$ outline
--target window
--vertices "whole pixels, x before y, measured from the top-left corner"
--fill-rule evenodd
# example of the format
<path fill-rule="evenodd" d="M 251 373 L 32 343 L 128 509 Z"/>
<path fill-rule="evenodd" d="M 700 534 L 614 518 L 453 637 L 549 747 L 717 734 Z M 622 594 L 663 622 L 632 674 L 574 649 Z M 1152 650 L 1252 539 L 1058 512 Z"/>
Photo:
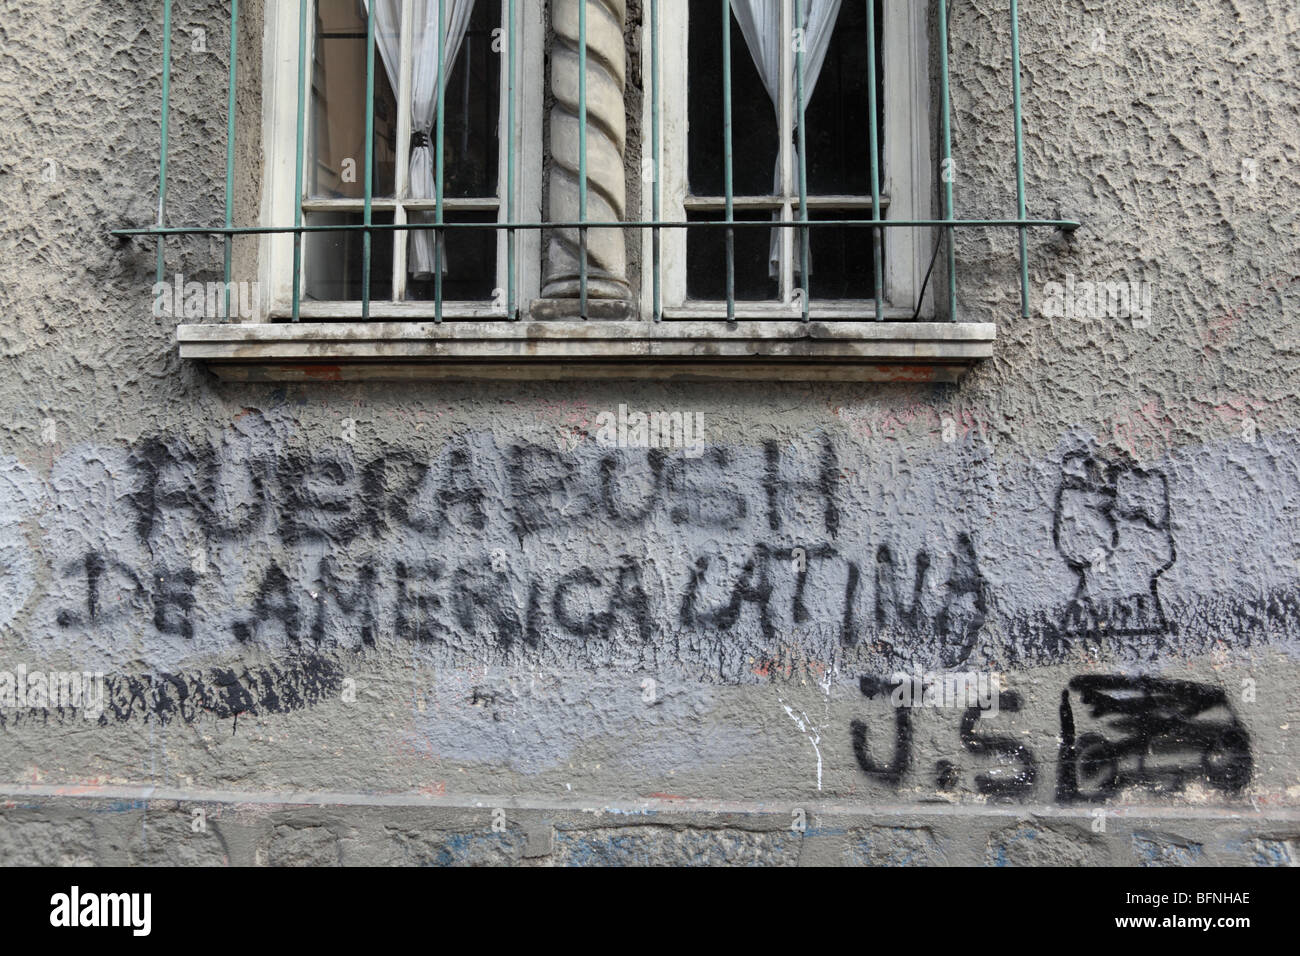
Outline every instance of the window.
<path fill-rule="evenodd" d="M 435 231 L 372 230 L 367 303 L 364 231 L 307 231 L 296 256 L 292 235 L 269 236 L 263 244 L 264 278 L 272 290 L 270 317 L 281 322 L 293 317 L 294 263 L 300 263 L 300 315 L 303 322 L 371 319 L 427 319 L 439 310 L 447 318 L 510 318 L 513 306 L 537 293 L 537 235 L 497 229 L 454 229 L 456 223 L 492 224 L 540 217 L 540 174 L 525 164 L 506 165 L 507 146 L 540 156 L 540 83 L 517 83 L 512 105 L 508 56 L 513 53 L 540 76 L 540 17 L 535 5 L 495 0 L 445 0 L 441 14 L 442 40 L 439 44 L 440 4 L 376 0 L 371 188 L 372 223 L 380 227 L 434 222 L 441 192 L 442 222 L 452 224 L 439 243 Z M 305 134 L 300 209 L 294 209 L 297 180 L 297 40 L 300 27 L 296 2 L 274 5 L 271 48 L 295 55 L 277 57 L 272 122 L 268 131 L 273 158 L 266 205 L 274 222 L 300 221 L 308 227 L 362 226 L 366 206 L 367 0 L 308 0 Z M 445 111 L 439 107 L 439 49 L 445 57 Z M 440 182 L 436 157 L 440 139 L 444 148 Z M 512 6 L 519 22 L 507 22 Z"/>
<path fill-rule="evenodd" d="M 718 4 L 664 4 L 664 48 L 687 50 L 688 69 L 663 71 L 663 212 L 665 219 L 698 222 L 725 220 L 724 39 L 730 42 L 733 210 L 736 222 L 798 222 L 802 217 L 801 192 L 807 192 L 808 220 L 836 222 L 872 218 L 870 82 L 876 85 L 879 208 L 882 218 L 930 219 L 929 65 L 925 6 L 906 0 L 873 0 L 871 24 L 863 0 L 802 0 L 802 11 L 795 0 L 733 0 L 726 39 Z M 802 314 L 805 285 L 820 318 L 863 319 L 934 315 L 929 298 L 917 308 L 933 242 L 929 229 L 837 227 L 767 229 L 754 226 L 732 230 L 736 316 L 783 318 Z M 727 231 L 715 228 L 673 231 L 661 239 L 665 318 L 715 318 L 727 312 Z M 868 32 L 875 32 L 875 78 L 869 77 Z M 877 311 L 875 277 L 878 255 L 884 308 Z M 808 155 L 803 177 L 799 162 L 801 141 Z M 801 86 L 805 129 L 799 130 Z"/>
<path fill-rule="evenodd" d="M 229 379 L 630 378 L 956 381 L 971 364 L 992 354 L 994 323 L 960 321 L 952 234 L 961 227 L 1017 229 L 1022 315 L 1029 315 L 1028 229 L 1078 227 L 1073 221 L 1030 219 L 1026 208 L 1017 0 L 1009 4 L 1013 106 L 1017 205 L 981 220 L 953 217 L 953 183 L 945 177 L 934 202 L 932 174 L 952 157 L 946 4 L 908 0 L 641 0 L 641 23 L 627 23 L 628 0 L 290 0 L 265 7 L 261 144 L 265 158 L 258 223 L 233 222 L 239 70 L 237 5 L 232 3 L 225 225 L 167 223 L 167 126 L 170 59 L 164 57 L 159 216 L 155 227 L 120 229 L 116 235 L 156 237 L 162 278 L 168 235 L 226 236 L 225 279 L 232 278 L 231 236 L 260 235 L 256 268 L 264 311 L 255 321 L 185 323 L 176 329 L 181 352 Z M 944 286 L 942 321 L 936 321 L 934 277 Z M 161 0 L 170 25 L 172 0 Z"/>

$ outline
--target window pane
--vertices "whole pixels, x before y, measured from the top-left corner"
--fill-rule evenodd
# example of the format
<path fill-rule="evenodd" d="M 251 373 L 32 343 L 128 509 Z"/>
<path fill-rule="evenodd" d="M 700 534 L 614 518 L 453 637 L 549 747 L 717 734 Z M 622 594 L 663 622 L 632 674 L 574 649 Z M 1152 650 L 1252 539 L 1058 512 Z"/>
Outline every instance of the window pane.
<path fill-rule="evenodd" d="M 874 299 L 874 282 L 871 229 L 859 227 L 825 227 L 810 229 L 810 292 L 813 299 Z M 854 209 L 816 210 L 809 216 L 812 221 L 842 220 L 870 218 L 869 210 Z M 801 265 L 801 236 L 796 230 L 794 251 L 796 275 Z"/>
<path fill-rule="evenodd" d="M 495 229 L 458 229 L 445 232 L 444 252 L 443 301 L 492 301 L 497 283 L 496 270 L 497 237 Z M 431 278 L 417 279 L 413 276 L 408 279 L 407 300 L 433 301 L 435 297 L 435 281 Z M 457 212 L 448 210 L 444 215 L 445 222 L 468 222 L 495 223 L 499 220 L 495 212 Z M 424 221 L 433 221 L 433 214 L 412 214 L 412 221 L 419 221 L 416 216 L 425 216 Z"/>
<path fill-rule="evenodd" d="M 883 0 L 875 0 L 877 75 L 868 77 L 867 8 L 863 2 L 843 0 L 805 113 L 809 195 L 871 196 L 869 83 L 875 82 L 880 109 L 877 119 L 880 153 L 883 158 Z M 710 6 L 696 6 L 690 18 L 689 171 L 691 194 L 712 196 L 723 194 L 722 77 L 723 67 L 720 11 Z M 734 13 L 730 20 L 733 61 L 734 156 L 736 195 L 771 195 L 779 149 L 779 121 Z M 872 299 L 874 294 L 871 232 L 856 228 L 810 230 L 810 291 L 816 299 Z M 779 230 L 737 230 L 737 300 L 775 300 L 780 286 L 768 267 L 772 238 Z M 687 295 L 697 299 L 725 299 L 724 232 L 712 231 L 687 234 Z M 817 221 L 870 218 L 870 211 L 860 207 L 818 210 L 810 216 Z M 801 265 L 801 235 L 796 229 L 791 271 L 798 282 Z M 744 218 L 766 220 L 771 213 L 749 213 Z M 709 212 L 691 218 L 720 218 L 720 212 Z M 788 185 L 797 196 L 797 179 Z"/>
<path fill-rule="evenodd" d="M 499 53 L 493 52 L 493 31 L 501 27 L 501 0 L 477 0 L 464 41 L 447 80 L 447 110 L 444 134 L 445 142 L 444 196 L 456 198 L 493 197 L 498 196 L 502 64 L 505 48 Z"/>
<path fill-rule="evenodd" d="M 692 4 L 689 26 L 689 182 L 692 196 L 721 196 L 725 193 L 724 162 L 722 26 L 720 4 Z M 731 31 L 734 189 L 736 195 L 773 195 L 780 131 L 774 107 L 766 91 L 735 16 L 729 17 Z"/>
<path fill-rule="evenodd" d="M 313 198 L 364 198 L 365 151 L 366 23 L 357 0 L 317 0 L 313 75 L 310 150 L 307 172 L 307 192 Z M 394 196 L 396 151 L 397 101 L 378 50 L 375 57 L 375 87 L 374 196 Z"/>
<path fill-rule="evenodd" d="M 824 64 L 806 111 L 806 140 L 808 155 L 808 188 L 811 195 L 850 195 L 869 196 L 871 192 L 870 169 L 869 104 L 867 80 L 866 16 L 864 3 L 843 2 Z M 872 0 L 876 3 L 878 104 L 883 104 L 883 90 L 880 86 L 883 57 L 880 45 L 883 2 Z M 883 109 L 881 105 L 878 127 L 883 130 Z M 878 143 L 883 147 L 883 134 Z"/>
<path fill-rule="evenodd" d="M 758 301 L 779 298 L 779 285 L 777 279 L 771 276 L 769 259 L 772 237 L 779 235 L 780 229 L 742 227 L 735 230 L 735 291 L 737 301 Z M 725 300 L 727 275 L 726 246 L 726 229 L 712 227 L 687 230 L 688 298 L 700 300 Z M 736 221 L 770 221 L 772 213 L 768 212 L 737 211 Z M 688 222 L 723 219 L 720 211 L 688 215 Z"/>
<path fill-rule="evenodd" d="M 846 1 L 841 7 L 825 61 L 807 108 L 808 179 L 811 194 L 870 195 L 870 184 L 865 5 Z M 721 18 L 716 8 L 701 6 L 692 11 L 690 25 L 689 177 L 692 195 L 721 195 L 724 191 L 722 111 L 723 107 Z M 771 195 L 779 147 L 779 122 L 742 32 L 732 16 L 734 161 L 736 195 Z M 879 102 L 883 104 L 882 77 L 883 0 L 876 0 L 877 33 L 877 78 Z M 883 105 L 877 124 L 883 132 Z"/>
<path fill-rule="evenodd" d="M 304 247 L 306 268 L 305 299 L 321 301 L 358 301 L 362 299 L 363 253 L 363 233 L 359 231 L 304 233 Z M 371 301 L 380 301 L 392 299 L 393 235 L 391 231 L 372 233 Z M 360 224 L 364 221 L 361 213 L 317 213 L 306 216 L 306 224 L 310 226 Z M 393 224 L 393 214 L 376 212 L 371 219 L 376 224 Z"/>

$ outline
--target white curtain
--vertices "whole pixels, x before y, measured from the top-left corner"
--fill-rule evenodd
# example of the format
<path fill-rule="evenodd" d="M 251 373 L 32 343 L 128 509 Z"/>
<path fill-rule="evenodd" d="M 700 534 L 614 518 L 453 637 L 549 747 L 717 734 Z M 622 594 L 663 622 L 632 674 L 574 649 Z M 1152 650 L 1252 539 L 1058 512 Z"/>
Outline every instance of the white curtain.
<path fill-rule="evenodd" d="M 731 6 L 776 113 L 777 121 L 780 129 L 781 45 L 791 35 L 792 25 L 783 22 L 781 0 L 731 0 Z M 803 107 L 810 102 L 824 64 L 840 9 L 842 0 L 795 0 L 801 7 L 801 23 L 805 24 Z M 780 230 L 773 230 L 770 251 L 770 276 L 779 276 Z M 780 159 L 778 155 L 773 191 L 779 196 L 782 191 Z"/>
<path fill-rule="evenodd" d="M 444 81 L 449 79 L 467 31 L 475 0 L 409 0 L 414 4 L 413 19 L 412 136 L 409 199 L 430 200 L 436 196 L 434 127 L 439 106 L 439 34 L 440 11 L 444 32 L 443 49 L 446 60 Z M 402 0 L 375 0 L 376 39 L 381 58 L 393 89 L 398 91 L 400 71 L 400 35 Z M 426 230 L 410 233 L 408 270 L 417 279 L 432 277 L 434 270 L 434 235 Z M 363 8 L 368 16 L 371 0 L 363 0 Z"/>

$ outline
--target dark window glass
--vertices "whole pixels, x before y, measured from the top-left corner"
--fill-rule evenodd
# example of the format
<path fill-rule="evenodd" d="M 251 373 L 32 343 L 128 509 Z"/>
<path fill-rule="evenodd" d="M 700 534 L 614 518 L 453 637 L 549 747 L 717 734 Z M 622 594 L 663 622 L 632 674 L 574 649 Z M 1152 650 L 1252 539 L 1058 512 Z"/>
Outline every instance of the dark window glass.
<path fill-rule="evenodd" d="M 362 282 L 364 259 L 362 231 L 330 231 L 304 233 L 304 245 L 307 267 L 304 297 L 309 300 L 326 301 L 360 301 L 362 297 Z M 372 232 L 371 300 L 387 300 L 391 298 L 393 258 L 393 231 Z M 313 213 L 306 216 L 305 223 L 310 226 L 341 225 L 360 225 L 364 222 L 362 213 Z M 376 224 L 393 224 L 393 214 L 375 212 L 371 220 Z"/>
<path fill-rule="evenodd" d="M 806 140 L 808 155 L 808 188 L 811 195 L 871 195 L 868 84 L 865 4 L 847 0 L 842 5 L 824 64 L 806 111 Z M 880 50 L 881 0 L 876 0 L 876 17 L 878 53 L 878 104 L 883 104 L 883 91 L 879 90 L 881 54 Z"/>
<path fill-rule="evenodd" d="M 860 227 L 826 227 L 810 230 L 810 292 L 813 298 L 828 299 L 874 299 L 872 229 Z M 816 210 L 809 218 L 815 221 L 870 218 L 869 209 Z M 797 230 L 794 251 L 797 274 L 801 261 L 800 240 Z"/>
<path fill-rule="evenodd" d="M 735 292 L 737 301 L 759 301 L 779 298 L 779 285 L 777 279 L 771 276 L 769 259 L 772 239 L 780 230 L 757 227 L 737 227 L 735 231 Z M 711 227 L 687 230 L 688 298 L 701 300 L 725 300 L 727 288 L 726 228 Z M 737 221 L 770 222 L 770 212 L 738 211 L 735 217 Z M 723 217 L 719 212 L 688 214 L 688 221 L 716 220 Z"/>
<path fill-rule="evenodd" d="M 477 0 L 466 35 L 447 81 L 447 108 L 444 133 L 445 152 L 444 195 L 450 198 L 496 197 L 498 191 L 502 54 L 493 52 L 493 31 L 501 26 L 501 0 Z"/>
<path fill-rule="evenodd" d="M 496 285 L 496 256 L 497 246 L 496 229 L 455 229 L 444 232 L 445 266 L 443 277 L 443 301 L 488 301 L 493 299 Z M 418 280 L 408 276 L 407 300 L 433 301 L 435 297 L 435 281 L 431 278 Z M 497 223 L 497 215 L 492 212 L 464 212 L 448 211 L 444 216 L 445 222 L 468 222 Z M 424 221 L 434 221 L 431 214 L 426 216 Z"/>
<path fill-rule="evenodd" d="M 841 7 L 824 64 L 806 111 L 809 191 L 814 195 L 870 195 L 866 29 L 865 6 L 847 1 Z M 689 179 L 692 196 L 715 196 L 724 194 L 723 77 L 721 16 L 711 7 L 693 9 L 690 24 L 689 145 Z M 733 161 L 736 196 L 772 194 L 779 147 L 779 120 L 737 22 L 731 17 L 733 112 Z M 875 0 L 877 24 L 877 83 L 880 108 L 878 119 L 883 149 L 883 54 L 881 44 L 883 0 Z"/>
<path fill-rule="evenodd" d="M 841 6 L 825 61 L 806 110 L 807 175 L 809 195 L 871 196 L 866 7 L 847 0 Z M 718 9 L 696 5 L 691 13 L 688 163 L 690 193 L 696 196 L 719 196 L 724 193 L 722 107 L 722 24 Z M 779 121 L 734 15 L 729 22 L 733 52 L 734 183 L 736 196 L 771 195 L 779 149 Z M 873 298 L 871 234 L 867 229 L 842 227 L 810 230 L 810 289 L 814 298 Z M 768 267 L 773 230 L 744 228 L 736 230 L 736 295 L 738 300 L 773 300 L 780 286 Z M 696 229 L 687 234 L 688 296 L 698 299 L 725 299 L 725 231 Z M 883 158 L 883 0 L 873 0 L 876 11 L 878 123 L 880 150 Z M 809 216 L 814 221 L 870 218 L 869 208 L 821 209 Z M 801 263 L 801 237 L 795 232 L 793 271 L 798 282 Z M 690 213 L 691 221 L 723 218 L 720 211 Z M 770 211 L 747 211 L 737 219 L 768 220 Z"/>
<path fill-rule="evenodd" d="M 722 26 L 720 4 L 693 4 L 690 17 L 688 114 L 689 118 L 688 159 L 690 193 L 697 196 L 721 196 L 725 193 L 724 162 Z M 732 53 L 733 159 L 735 195 L 773 195 L 780 129 L 774 107 L 766 91 L 735 16 L 729 17 Z"/>

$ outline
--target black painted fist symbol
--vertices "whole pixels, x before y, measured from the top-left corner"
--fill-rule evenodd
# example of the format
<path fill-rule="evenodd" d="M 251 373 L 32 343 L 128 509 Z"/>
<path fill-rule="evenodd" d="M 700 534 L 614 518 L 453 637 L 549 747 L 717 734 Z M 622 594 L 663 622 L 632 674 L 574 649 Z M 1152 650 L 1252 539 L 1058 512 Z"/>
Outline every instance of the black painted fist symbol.
<path fill-rule="evenodd" d="M 1069 633 L 1134 635 L 1166 633 L 1168 626 L 1157 592 L 1158 577 L 1173 564 L 1176 556 L 1169 517 L 1168 482 L 1162 473 L 1125 464 L 1109 464 L 1084 452 L 1066 455 L 1055 507 L 1054 540 L 1058 550 L 1078 576 L 1078 586 L 1066 614 L 1064 629 Z"/>

